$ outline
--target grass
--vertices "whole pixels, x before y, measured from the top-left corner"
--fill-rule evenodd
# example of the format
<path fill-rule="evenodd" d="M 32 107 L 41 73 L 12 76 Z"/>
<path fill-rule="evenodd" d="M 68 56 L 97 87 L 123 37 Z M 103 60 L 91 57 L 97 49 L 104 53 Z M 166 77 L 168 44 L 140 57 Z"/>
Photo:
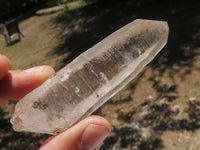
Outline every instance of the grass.
<path fill-rule="evenodd" d="M 1 44 L 5 44 L 5 39 L 2 38 L 0 41 Z"/>
<path fill-rule="evenodd" d="M 185 100 L 178 98 L 178 99 L 174 101 L 174 104 L 186 106 L 187 102 Z"/>
<path fill-rule="evenodd" d="M 56 13 L 45 16 L 40 16 L 42 17 L 35 16 L 31 17 L 25 21 L 21 22 L 19 25 L 21 28 L 21 30 L 25 37 L 24 39 L 12 45 L 8 46 L 6 46 L 6 44 L 3 38 L 4 37 L 0 37 L 0 41 L 4 41 L 4 43 L 0 45 L 0 53 L 8 57 L 10 60 L 14 70 L 19 69 L 23 69 L 32 67 L 36 65 L 41 65 L 45 64 L 46 60 L 48 60 L 48 62 L 54 62 L 54 56 L 51 56 L 47 55 L 48 51 L 51 51 L 56 42 L 58 42 L 54 37 L 53 41 L 51 38 L 56 36 L 57 32 L 51 29 L 54 27 L 50 18 L 55 17 Z M 57 64 L 51 63 L 52 67 L 57 66 L 58 66 L 63 63 L 61 62 L 57 62 Z"/>
<path fill-rule="evenodd" d="M 51 47 L 50 45 L 46 45 L 43 47 L 38 49 L 37 48 L 33 54 L 36 54 L 41 52 Z"/>
<path fill-rule="evenodd" d="M 150 98 L 147 98 L 144 100 L 146 104 L 151 106 L 156 104 L 155 101 Z"/>
<path fill-rule="evenodd" d="M 140 77 L 139 82 L 143 83 L 144 81 L 145 83 L 145 79 L 141 78 Z"/>
<path fill-rule="evenodd" d="M 184 96 L 185 98 L 189 98 L 190 95 L 189 94 L 185 94 Z"/>
<path fill-rule="evenodd" d="M 170 77 L 168 78 L 172 77 L 172 74 L 169 72 L 165 72 L 163 75 L 163 77 Z"/>
<path fill-rule="evenodd" d="M 20 66 L 16 65 L 12 65 L 12 70 L 19 70 L 20 68 Z"/>
<path fill-rule="evenodd" d="M 195 67 L 199 68 L 200 66 L 200 58 L 198 54 L 194 59 L 194 67 Z"/>
<path fill-rule="evenodd" d="M 200 86 L 200 80 L 199 80 L 195 82 L 196 87 L 197 86 Z"/>

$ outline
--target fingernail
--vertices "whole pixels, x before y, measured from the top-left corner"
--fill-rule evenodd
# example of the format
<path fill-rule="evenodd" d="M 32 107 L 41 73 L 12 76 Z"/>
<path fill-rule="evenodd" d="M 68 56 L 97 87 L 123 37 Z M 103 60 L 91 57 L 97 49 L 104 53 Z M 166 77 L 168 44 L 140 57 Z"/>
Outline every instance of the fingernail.
<path fill-rule="evenodd" d="M 109 130 L 106 127 L 98 125 L 92 124 L 90 124 L 85 130 L 82 136 L 80 144 L 80 149 L 83 150 L 93 150 L 99 146 L 108 135 L 109 134 Z"/>
<path fill-rule="evenodd" d="M 38 66 L 24 70 L 24 72 L 30 73 L 39 72 L 43 71 L 43 70 L 45 66 Z"/>

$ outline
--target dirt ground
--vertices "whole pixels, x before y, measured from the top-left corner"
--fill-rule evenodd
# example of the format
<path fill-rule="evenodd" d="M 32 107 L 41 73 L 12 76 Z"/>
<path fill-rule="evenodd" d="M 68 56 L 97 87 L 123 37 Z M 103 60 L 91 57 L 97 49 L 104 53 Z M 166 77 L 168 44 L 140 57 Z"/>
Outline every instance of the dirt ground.
<path fill-rule="evenodd" d="M 141 74 L 99 109 L 95 113 L 103 116 L 110 121 L 112 128 L 112 132 L 99 149 L 104 150 L 198 150 L 200 146 L 200 63 L 200 2 L 196 0 L 186 1 L 165 1 L 153 0 L 149 1 L 137 0 L 114 0 L 91 3 L 86 3 L 82 1 L 76 1 L 69 4 L 69 10 L 66 14 L 62 9 L 55 8 L 49 9 L 43 8 L 32 10 L 21 18 L 20 24 L 20 28 L 25 37 L 24 39 L 10 46 L 6 46 L 3 36 L 0 37 L 0 53 L 6 55 L 12 61 L 13 69 L 23 69 L 37 65 L 48 64 L 53 66 L 57 70 L 70 62 L 77 56 L 114 31 L 137 18 L 141 18 L 167 21 L 170 28 L 169 40 L 166 46 L 152 62 L 143 70 Z M 10 101 L 4 107 L 0 108 L 0 149 L 5 150 L 36 150 L 48 136 L 41 134 L 19 133 L 13 131 L 9 121 L 14 109 L 15 102 Z"/>

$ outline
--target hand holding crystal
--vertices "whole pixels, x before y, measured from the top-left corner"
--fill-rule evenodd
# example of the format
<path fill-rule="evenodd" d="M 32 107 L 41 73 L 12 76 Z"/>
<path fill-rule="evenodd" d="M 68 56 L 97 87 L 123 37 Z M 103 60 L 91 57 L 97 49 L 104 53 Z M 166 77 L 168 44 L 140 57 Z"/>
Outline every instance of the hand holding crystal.
<path fill-rule="evenodd" d="M 40 148 L 40 150 L 92 150 L 96 148 L 106 137 L 109 134 L 110 128 L 108 121 L 103 118 L 99 116 L 90 116 L 81 121 L 72 127 L 61 133 L 57 135 L 53 136 L 46 140 Z M 16 100 L 20 99 L 28 93 L 40 85 L 52 75 L 56 72 L 49 66 L 39 66 L 35 67 L 25 70 L 11 70 L 11 64 L 8 58 L 3 55 L 0 55 L 0 107 L 9 100 Z"/>

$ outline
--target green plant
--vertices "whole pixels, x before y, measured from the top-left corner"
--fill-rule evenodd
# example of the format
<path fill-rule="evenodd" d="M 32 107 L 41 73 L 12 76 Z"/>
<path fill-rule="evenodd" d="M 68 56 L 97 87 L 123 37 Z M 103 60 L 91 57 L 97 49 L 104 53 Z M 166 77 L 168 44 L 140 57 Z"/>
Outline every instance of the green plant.
<path fill-rule="evenodd" d="M 16 65 L 12 65 L 12 70 L 18 70 L 20 67 Z"/>
<path fill-rule="evenodd" d="M 150 106 L 155 105 L 155 101 L 149 98 L 147 98 L 146 97 L 145 102 L 147 105 L 152 105 Z"/>
<path fill-rule="evenodd" d="M 66 13 L 70 12 L 69 11 L 69 7 L 67 5 L 65 6 L 63 11 Z"/>
<path fill-rule="evenodd" d="M 185 94 L 184 96 L 185 98 L 189 98 L 189 94 Z"/>
<path fill-rule="evenodd" d="M 47 2 L 45 4 L 50 7 L 51 6 L 53 6 L 57 4 L 56 0 L 47 0 Z"/>

